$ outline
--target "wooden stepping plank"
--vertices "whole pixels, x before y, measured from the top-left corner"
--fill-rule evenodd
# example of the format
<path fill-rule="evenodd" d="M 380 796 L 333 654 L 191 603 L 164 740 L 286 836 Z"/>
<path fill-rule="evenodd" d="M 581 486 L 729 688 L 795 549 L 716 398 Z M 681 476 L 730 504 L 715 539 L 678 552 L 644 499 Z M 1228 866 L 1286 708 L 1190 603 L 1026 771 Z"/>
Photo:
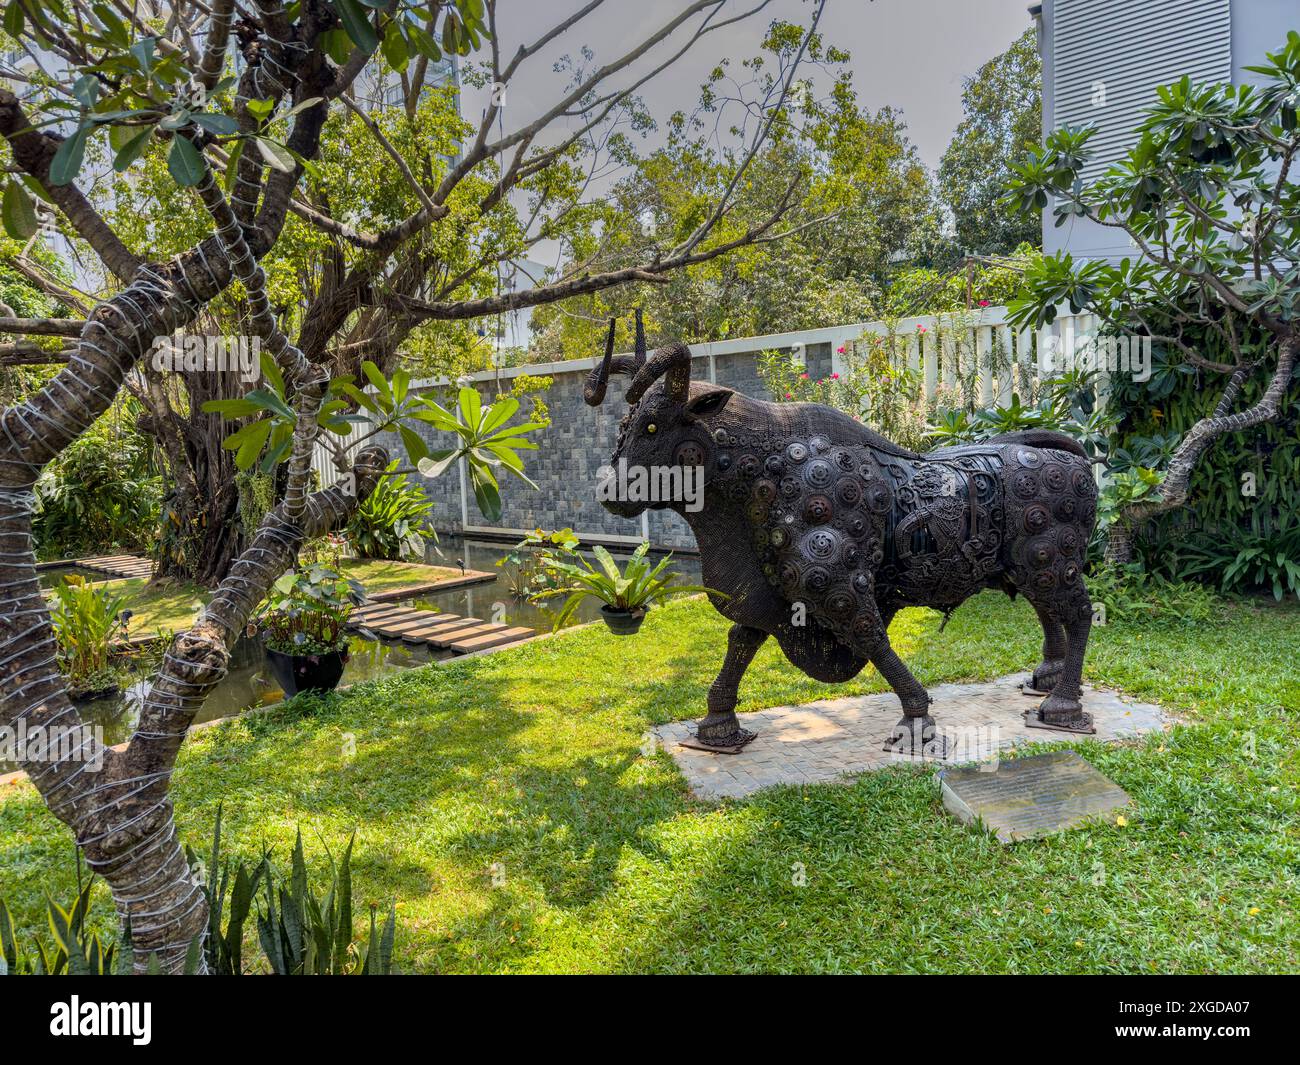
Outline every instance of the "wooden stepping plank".
<path fill-rule="evenodd" d="M 450 650 L 462 653 L 485 649 L 519 641 L 532 637 L 536 634 L 532 629 L 520 627 L 505 628 L 498 632 L 488 633 L 466 639 L 457 640 L 447 646 Z"/>
<path fill-rule="evenodd" d="M 388 619 L 395 620 L 421 616 L 434 616 L 434 612 L 426 611 L 416 611 L 406 607 L 390 606 L 370 611 L 354 612 L 353 617 L 361 616 L 369 620 Z"/>
<path fill-rule="evenodd" d="M 439 615 L 432 615 L 428 617 L 418 617 L 406 618 L 394 621 L 385 621 L 373 627 L 378 631 L 383 631 L 400 634 L 419 629 L 434 627 L 445 627 L 447 622 L 435 623 L 433 619 L 442 617 Z M 464 619 L 455 618 L 452 622 L 454 624 Z"/>
<path fill-rule="evenodd" d="M 427 623 L 435 619 L 459 619 L 458 615 L 447 615 L 442 613 L 413 611 L 408 609 L 404 609 L 380 617 L 376 619 L 378 623 L 388 626 L 411 623 Z"/>
<path fill-rule="evenodd" d="M 454 624 L 441 627 L 439 634 L 440 638 L 447 638 L 451 632 L 467 629 L 478 628 L 487 625 L 491 626 L 495 629 L 506 627 L 498 623 L 484 621 L 480 619 L 469 617 L 459 618 Z"/>
<path fill-rule="evenodd" d="M 395 634 L 406 640 L 424 640 L 431 643 L 447 638 L 448 633 L 457 632 L 466 627 L 467 619 L 457 619 L 443 624 L 427 623 L 413 626 L 403 625 L 397 630 L 393 630 Z"/>
<path fill-rule="evenodd" d="M 479 621 L 467 626 L 459 627 L 453 630 L 442 630 L 430 641 L 439 646 L 448 646 L 460 640 L 476 636 L 503 631 L 507 627 L 498 623 L 483 622 Z"/>
<path fill-rule="evenodd" d="M 446 627 L 431 627 L 402 632 L 395 635 L 402 640 L 409 643 L 423 644 L 431 647 L 442 647 L 450 637 L 442 634 L 446 631 Z"/>
<path fill-rule="evenodd" d="M 404 608 L 396 607 L 386 607 L 373 610 L 355 610 L 350 616 L 349 620 L 353 622 L 363 620 L 367 622 L 374 622 L 381 618 L 399 618 L 408 613 Z"/>

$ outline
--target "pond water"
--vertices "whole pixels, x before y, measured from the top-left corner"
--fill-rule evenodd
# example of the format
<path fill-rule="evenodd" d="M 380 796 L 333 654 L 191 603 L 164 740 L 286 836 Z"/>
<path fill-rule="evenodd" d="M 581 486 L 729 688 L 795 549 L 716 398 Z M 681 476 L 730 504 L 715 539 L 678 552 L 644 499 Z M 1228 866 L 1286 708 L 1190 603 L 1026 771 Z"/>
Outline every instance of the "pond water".
<path fill-rule="evenodd" d="M 540 632 L 550 632 L 563 596 L 536 606 L 512 594 L 513 565 L 495 565 L 512 550 L 509 544 L 445 535 L 437 547 L 431 546 L 425 555 L 428 564 L 455 567 L 462 563 L 466 569 L 497 574 L 495 581 L 430 593 L 401 602 L 405 605 L 532 628 Z M 285 697 L 268 669 L 260 639 L 241 638 L 233 648 L 228 674 L 208 698 L 194 723 L 238 715 L 246 710 L 279 702 Z M 340 684 L 356 684 L 455 656 L 451 653 L 397 640 L 368 640 L 356 635 L 349 641 L 350 657 Z M 114 745 L 128 739 L 135 727 L 145 682 L 140 683 L 123 693 L 78 704 L 83 721 L 103 728 L 103 742 Z M 672 566 L 680 575 L 680 583 L 699 583 L 699 558 L 676 555 Z M 599 620 L 599 602 L 585 599 L 567 624 L 574 625 Z M 75 566 L 41 571 L 42 582 L 48 585 L 72 571 L 98 579 L 104 576 Z M 611 554 L 622 564 L 629 552 L 611 547 Z M 18 768 L 0 758 L 0 774 Z"/>
<path fill-rule="evenodd" d="M 426 549 L 426 562 L 432 565 L 456 567 L 462 561 L 466 569 L 498 574 L 495 582 L 477 584 L 421 597 L 410 604 L 421 609 L 436 609 L 511 625 L 525 626 L 541 632 L 550 632 L 565 597 L 554 597 L 535 604 L 512 594 L 513 577 L 517 567 L 507 564 L 498 567 L 496 563 L 510 553 L 512 544 L 448 536 L 442 536 L 440 544 Z M 680 575 L 678 584 L 700 584 L 700 564 L 698 556 L 675 555 L 670 567 Z M 580 624 L 600 620 L 600 602 L 589 598 L 580 604 L 569 624 Z M 627 549 L 610 547 L 610 552 L 621 567 L 630 553 Z M 651 556 L 656 562 L 664 556 L 659 553 Z M 593 555 L 583 552 L 595 565 Z"/>

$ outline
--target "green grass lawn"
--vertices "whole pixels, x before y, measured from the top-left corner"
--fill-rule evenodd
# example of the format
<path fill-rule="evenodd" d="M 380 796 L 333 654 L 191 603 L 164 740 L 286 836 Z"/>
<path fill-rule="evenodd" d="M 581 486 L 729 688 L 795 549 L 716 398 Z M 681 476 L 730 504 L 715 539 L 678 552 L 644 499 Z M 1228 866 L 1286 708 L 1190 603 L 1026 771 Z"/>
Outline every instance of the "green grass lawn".
<path fill-rule="evenodd" d="M 189 627 L 211 593 L 194 585 L 177 582 L 159 582 L 152 585 L 144 578 L 103 581 L 103 585 L 115 593 L 126 597 L 126 606 L 134 612 L 129 624 L 131 635 L 138 635 L 180 631 Z M 377 560 L 343 560 L 341 570 L 362 583 L 370 595 L 423 586 L 429 583 L 460 577 L 460 570 L 414 563 Z"/>
<path fill-rule="evenodd" d="M 304 699 L 193 735 L 180 760 L 173 791 L 182 834 L 202 853 L 222 801 L 227 844 L 252 859 L 266 842 L 286 859 L 297 827 L 317 858 L 358 830 L 354 871 L 359 906 L 397 899 L 399 963 L 416 971 L 1230 972 L 1298 970 L 1300 608 L 1233 606 L 1203 629 L 1094 628 L 1088 678 L 1166 705 L 1191 723 L 1126 746 L 1071 743 L 1133 796 L 1137 807 L 1124 826 L 1104 824 L 1008 848 L 943 814 L 932 772 L 902 766 L 842 784 L 783 788 L 721 806 L 693 802 L 667 754 L 641 754 L 647 724 L 699 715 L 725 645 L 725 622 L 699 600 L 654 610 L 638 637 L 617 640 L 597 625 L 497 654 L 411 672 L 327 697 Z M 1032 666 L 1041 636 L 1030 607 L 989 592 L 960 609 L 941 635 L 934 612 L 905 611 L 890 630 L 900 653 L 927 683 L 994 677 Z M 69 898 L 75 874 L 69 837 L 25 784 L 0 794 L 0 884 L 20 927 L 44 929 L 43 893 Z M 883 688 L 874 670 L 845 686 L 824 687 L 798 674 L 768 642 L 740 690 L 744 709 Z M 100 889 L 96 912 L 110 922 L 107 893 Z M 346 734 L 356 738 L 355 758 L 342 757 Z M 806 870 L 806 887 L 792 882 L 795 862 Z"/>

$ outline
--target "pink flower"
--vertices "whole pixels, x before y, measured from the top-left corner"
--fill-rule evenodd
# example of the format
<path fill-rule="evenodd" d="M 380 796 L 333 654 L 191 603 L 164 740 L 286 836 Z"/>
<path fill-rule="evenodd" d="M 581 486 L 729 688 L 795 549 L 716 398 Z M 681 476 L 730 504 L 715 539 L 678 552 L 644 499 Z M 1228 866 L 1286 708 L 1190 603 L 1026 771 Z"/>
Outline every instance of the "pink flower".
<path fill-rule="evenodd" d="M 984 308 L 990 306 L 990 301 L 986 299 L 982 299 L 978 301 L 980 307 Z"/>
<path fill-rule="evenodd" d="M 830 375 L 832 380 L 838 380 L 840 375 L 837 373 L 833 373 Z"/>
<path fill-rule="evenodd" d="M 918 324 L 916 328 L 917 328 L 918 332 L 923 333 L 927 332 L 927 328 L 922 325 Z"/>
<path fill-rule="evenodd" d="M 786 399 L 790 399 L 792 398 L 792 394 L 788 392 L 784 395 Z"/>
<path fill-rule="evenodd" d="M 836 349 L 838 354 L 844 354 L 846 351 L 846 345 L 841 345 Z"/>
<path fill-rule="evenodd" d="M 809 375 L 806 371 L 800 375 L 801 379 L 808 379 Z"/>

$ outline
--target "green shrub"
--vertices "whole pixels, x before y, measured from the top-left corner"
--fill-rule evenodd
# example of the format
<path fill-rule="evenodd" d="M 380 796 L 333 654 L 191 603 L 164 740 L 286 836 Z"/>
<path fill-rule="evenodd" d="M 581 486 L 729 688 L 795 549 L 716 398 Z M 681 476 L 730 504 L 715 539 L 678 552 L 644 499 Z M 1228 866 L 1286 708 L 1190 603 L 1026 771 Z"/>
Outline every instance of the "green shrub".
<path fill-rule="evenodd" d="M 50 612 L 58 646 L 59 664 L 67 676 L 70 693 L 74 695 L 117 686 L 121 674 L 111 664 L 113 642 L 126 635 L 128 615 L 124 617 L 125 597 L 114 594 L 102 584 L 85 582 L 83 578 L 74 575 L 67 577 L 52 589 L 55 596 Z"/>
<path fill-rule="evenodd" d="M 86 931 L 85 922 L 95 877 L 91 876 L 85 883 L 81 883 L 81 865 L 78 859 L 78 893 L 66 909 L 51 900 L 47 902 L 48 921 L 54 943 L 48 945 L 42 940 L 33 936 L 25 946 L 17 937 L 7 905 L 0 898 L 0 975 L 104 975 L 130 973 L 130 953 L 119 954 L 115 944 L 105 944 L 98 934 Z"/>
<path fill-rule="evenodd" d="M 208 935 L 194 938 L 182 969 L 187 975 L 198 971 L 201 958 L 212 975 L 240 975 L 264 970 L 276 975 L 391 975 L 396 928 L 395 904 L 380 928 L 375 905 L 370 907 L 368 939 L 364 950 L 355 943 L 351 859 L 355 834 L 336 863 L 329 857 L 328 889 L 322 897 L 312 890 L 299 830 L 287 878 L 274 864 L 268 850 L 253 867 L 241 862 L 233 865 L 221 852 L 221 811 L 218 807 L 211 853 L 205 862 L 187 847 L 186 856 L 209 905 Z M 81 882 L 78 855 L 78 892 L 70 907 L 48 902 L 51 945 L 35 935 L 20 941 L 4 900 L 0 898 L 0 975 L 130 975 L 134 961 L 127 927 L 119 943 L 107 942 L 84 926 L 96 878 Z M 243 960 L 244 930 L 250 914 L 255 917 L 262 958 L 247 968 Z M 149 972 L 158 971 L 157 959 L 150 959 Z"/>
<path fill-rule="evenodd" d="M 1105 624 L 1135 624 L 1150 625 L 1203 624 L 1221 615 L 1223 603 L 1220 597 L 1204 585 L 1196 582 L 1172 580 L 1144 569 L 1139 562 L 1121 566 L 1109 565 L 1096 568 L 1086 579 L 1095 610 L 1099 604 L 1104 608 Z"/>
<path fill-rule="evenodd" d="M 163 489 L 162 479 L 151 470 L 149 440 L 131 427 L 132 405 L 102 418 L 47 466 L 34 485 L 33 536 L 40 558 L 58 558 L 123 549 L 147 551 L 156 540 Z"/>
<path fill-rule="evenodd" d="M 1285 519 L 1280 527 L 1259 531 L 1233 526 L 1216 533 L 1195 532 L 1185 537 L 1167 537 L 1145 548 L 1144 557 L 1148 566 L 1167 575 L 1203 581 L 1215 585 L 1225 594 L 1267 593 L 1280 602 L 1288 594 L 1300 597 L 1300 517 Z"/>
<path fill-rule="evenodd" d="M 395 461 L 388 466 L 388 476 L 381 477 L 374 491 L 361 502 L 346 528 L 346 537 L 359 558 L 367 559 L 399 560 L 408 555 L 423 558 L 426 537 L 436 539 L 436 534 L 427 519 L 434 506 L 421 487 L 406 476 L 392 476 L 399 464 Z"/>

